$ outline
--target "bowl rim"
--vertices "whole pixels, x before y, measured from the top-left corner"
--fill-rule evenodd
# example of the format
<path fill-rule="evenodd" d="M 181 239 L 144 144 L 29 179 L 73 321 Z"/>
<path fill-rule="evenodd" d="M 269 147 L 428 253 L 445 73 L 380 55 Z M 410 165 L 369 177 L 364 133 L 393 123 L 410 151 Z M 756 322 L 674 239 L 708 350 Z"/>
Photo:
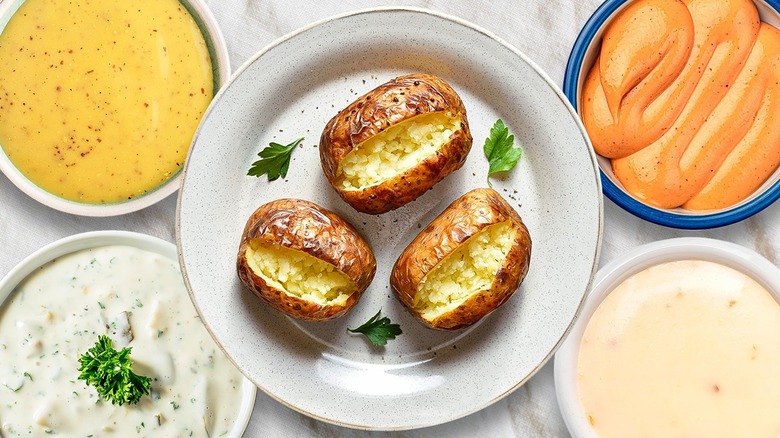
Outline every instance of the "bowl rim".
<path fill-rule="evenodd" d="M 780 269 L 756 251 L 729 241 L 703 237 L 681 237 L 657 241 L 637 247 L 619 256 L 601 268 L 597 274 L 582 310 L 574 326 L 554 357 L 554 381 L 556 398 L 560 412 L 569 431 L 575 437 L 595 438 L 595 434 L 589 424 L 579 399 L 576 380 L 577 364 L 582 336 L 592 316 L 603 300 L 621 283 L 631 276 L 650 267 L 677 260 L 701 260 L 714 262 L 734 269 L 752 278 L 765 288 L 780 305 Z"/>
<path fill-rule="evenodd" d="M 38 249 L 26 257 L 12 268 L 0 281 L 0 309 L 8 297 L 13 293 L 17 285 L 37 269 L 57 258 L 81 250 L 112 245 L 126 245 L 158 254 L 178 264 L 178 250 L 176 245 L 160 238 L 145 234 L 136 232 L 116 230 L 102 230 L 75 234 L 54 241 Z M 230 438 L 238 438 L 242 436 L 248 425 L 253 412 L 256 398 L 257 388 L 250 380 L 242 375 L 241 400 L 237 414 L 229 434 Z M 221 347 L 215 342 L 215 346 Z"/>
<path fill-rule="evenodd" d="M 747 202 L 714 213 L 690 215 L 653 207 L 639 201 L 631 196 L 612 181 L 599 164 L 603 193 L 612 201 L 633 215 L 659 225 L 682 229 L 704 229 L 717 228 L 738 222 L 759 213 L 780 198 L 780 179 Z M 593 13 L 577 36 L 566 65 L 562 90 L 579 116 L 578 97 L 578 85 L 580 78 L 580 71 L 589 47 L 604 24 L 625 4 L 634 0 L 606 0 Z M 763 2 L 780 14 L 780 0 L 757 0 Z"/>
<path fill-rule="evenodd" d="M 143 195 L 124 201 L 102 204 L 83 203 L 59 197 L 38 186 L 19 171 L 0 146 L 0 171 L 20 190 L 34 200 L 55 210 L 80 216 L 99 217 L 117 216 L 134 212 L 155 204 L 177 191 L 181 183 L 183 172 L 183 166 L 172 176 Z M 227 46 L 220 27 L 204 0 L 177 0 L 188 11 L 199 28 L 207 46 L 211 58 L 215 81 L 214 95 L 223 87 L 232 73 Z M 25 0 L 0 1 L 0 35 L 4 30 L 7 24 Z M 188 144 L 191 149 L 192 139 Z"/>

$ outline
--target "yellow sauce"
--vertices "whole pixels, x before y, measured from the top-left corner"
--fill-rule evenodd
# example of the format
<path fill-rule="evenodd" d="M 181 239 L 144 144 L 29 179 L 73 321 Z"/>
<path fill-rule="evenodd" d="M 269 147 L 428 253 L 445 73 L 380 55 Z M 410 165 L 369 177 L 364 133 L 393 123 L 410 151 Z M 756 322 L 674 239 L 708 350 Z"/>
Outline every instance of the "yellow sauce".
<path fill-rule="evenodd" d="M 143 195 L 175 175 L 183 164 L 194 132 L 213 95 L 212 65 L 203 36 L 187 10 L 177 0 L 136 0 L 129 2 L 94 0 L 27 0 L 12 18 L 0 38 L 0 144 L 14 165 L 31 181 L 46 191 L 66 199 L 87 203 L 112 203 Z"/>
<path fill-rule="evenodd" d="M 624 437 L 725 437 L 778 438 L 780 432 L 780 307 L 771 294 L 755 281 L 738 271 L 712 262 L 687 260 L 672 262 L 654 266 L 631 277 L 614 289 L 599 306 L 587 326 L 581 343 L 577 366 L 578 393 L 591 426 L 599 438 Z"/>
<path fill-rule="evenodd" d="M 682 207 L 693 210 L 710 210 L 728 207 L 748 197 L 765 182 L 780 164 L 780 31 L 760 21 L 752 0 L 637 0 L 619 14 L 606 29 L 600 55 L 584 82 L 582 93 L 582 118 L 597 153 L 611 159 L 615 176 L 629 193 L 645 203 L 662 208 Z"/>

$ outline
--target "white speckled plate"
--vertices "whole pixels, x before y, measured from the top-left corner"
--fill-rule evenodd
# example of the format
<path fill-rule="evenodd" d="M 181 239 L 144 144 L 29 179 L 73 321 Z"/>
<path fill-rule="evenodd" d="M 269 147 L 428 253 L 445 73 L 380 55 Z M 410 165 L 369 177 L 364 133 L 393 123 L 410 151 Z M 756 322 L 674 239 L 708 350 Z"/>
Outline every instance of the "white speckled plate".
<path fill-rule="evenodd" d="M 387 8 L 350 13 L 315 23 L 274 42 L 245 64 L 218 95 L 196 135 L 179 196 L 177 237 L 186 283 L 207 327 L 244 374 L 275 399 L 314 418 L 346 426 L 369 429 L 408 429 L 443 423 L 484 408 L 520 386 L 551 357 L 577 315 L 597 265 L 602 227 L 602 202 L 597 167 L 582 126 L 561 92 L 533 62 L 492 34 L 458 19 L 419 9 Z M 488 166 L 481 147 L 494 121 L 500 117 L 511 128 L 525 152 L 517 167 L 503 179 L 494 179 L 494 186 L 518 211 L 529 228 L 534 244 L 529 274 L 519 290 L 507 304 L 471 328 L 453 333 L 434 332 L 421 326 L 392 295 L 387 278 L 396 257 L 420 229 L 460 195 L 473 188 L 485 186 Z M 463 98 L 475 142 L 466 164 L 413 203 L 379 217 L 358 213 L 338 198 L 321 171 L 317 143 L 327 121 L 358 96 L 395 76 L 413 72 L 430 72 L 447 80 Z M 310 200 L 338 213 L 357 227 L 375 251 L 379 266 L 374 281 L 350 315 L 328 323 L 304 323 L 284 317 L 243 288 L 235 273 L 236 252 L 246 219 L 261 204 L 284 196 Z M 304 135 L 303 146 L 295 151 L 287 178 L 273 182 L 245 175 L 259 150 L 272 141 L 286 144 Z M 363 337 L 349 334 L 345 328 L 360 325 L 380 309 L 405 331 L 384 348 L 371 347 Z"/>

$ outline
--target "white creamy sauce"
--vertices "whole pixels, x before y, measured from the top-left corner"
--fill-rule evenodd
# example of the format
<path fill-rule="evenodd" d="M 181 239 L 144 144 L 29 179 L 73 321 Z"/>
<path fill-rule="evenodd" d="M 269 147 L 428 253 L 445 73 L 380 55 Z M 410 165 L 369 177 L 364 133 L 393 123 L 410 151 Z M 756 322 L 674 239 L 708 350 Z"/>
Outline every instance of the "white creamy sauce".
<path fill-rule="evenodd" d="M 189 299 L 176 262 L 158 254 L 127 246 L 107 246 L 77 252 L 57 259 L 38 269 L 19 285 L 0 309 L 0 437 L 52 435 L 91 437 L 115 436 L 212 437 L 227 436 L 238 413 L 241 397 L 242 376 L 211 339 Z M 99 335 L 109 335 L 117 350 L 125 346 L 132 347 L 133 372 L 152 377 L 151 393 L 135 405 L 117 406 L 100 398 L 95 388 L 78 379 L 79 357 L 96 344 Z"/>
<path fill-rule="evenodd" d="M 587 324 L 580 348 L 577 371 L 578 391 L 589 422 L 597 436 L 602 438 L 647 437 L 723 437 L 778 438 L 780 434 L 780 307 L 770 292 L 752 278 L 730 267 L 707 261 L 681 260 L 654 265 L 628 278 L 609 293 Z"/>

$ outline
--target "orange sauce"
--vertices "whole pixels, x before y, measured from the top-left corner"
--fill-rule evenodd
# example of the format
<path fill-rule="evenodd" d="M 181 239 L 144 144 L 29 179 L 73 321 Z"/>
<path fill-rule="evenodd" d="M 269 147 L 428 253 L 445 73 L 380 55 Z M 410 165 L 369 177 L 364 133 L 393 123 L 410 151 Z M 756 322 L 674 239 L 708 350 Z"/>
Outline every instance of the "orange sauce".
<path fill-rule="evenodd" d="M 780 31 L 760 21 L 755 5 L 749 0 L 637 0 L 619 13 L 605 31 L 600 55 L 584 81 L 582 92 L 582 118 L 597 153 L 611 159 L 615 176 L 630 194 L 647 204 L 662 208 L 682 207 L 693 210 L 710 210 L 728 207 L 750 196 L 780 166 Z"/>

